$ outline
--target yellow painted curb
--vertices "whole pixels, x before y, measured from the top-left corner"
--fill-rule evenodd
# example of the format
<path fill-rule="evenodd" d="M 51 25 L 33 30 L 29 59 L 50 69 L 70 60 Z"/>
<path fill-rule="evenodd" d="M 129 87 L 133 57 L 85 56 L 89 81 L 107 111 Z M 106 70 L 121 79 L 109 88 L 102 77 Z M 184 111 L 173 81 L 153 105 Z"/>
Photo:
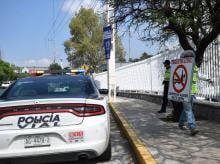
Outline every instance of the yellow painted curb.
<path fill-rule="evenodd" d="M 112 103 L 109 103 L 110 108 L 113 114 L 117 121 L 120 125 L 124 133 L 128 139 L 137 158 L 140 164 L 156 164 L 159 163 L 155 160 L 150 152 L 144 145 L 137 136 L 133 129 L 130 126 L 128 122 L 122 114 L 116 109 Z"/>

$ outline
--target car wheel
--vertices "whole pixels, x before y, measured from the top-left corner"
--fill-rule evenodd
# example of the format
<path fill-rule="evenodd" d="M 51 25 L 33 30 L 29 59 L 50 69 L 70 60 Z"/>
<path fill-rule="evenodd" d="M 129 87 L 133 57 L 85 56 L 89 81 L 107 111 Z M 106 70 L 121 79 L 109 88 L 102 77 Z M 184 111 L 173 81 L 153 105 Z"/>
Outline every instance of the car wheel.
<path fill-rule="evenodd" d="M 98 158 L 102 161 L 107 161 L 111 160 L 112 153 L 111 150 L 111 140 L 110 138 L 108 146 L 101 156 Z"/>

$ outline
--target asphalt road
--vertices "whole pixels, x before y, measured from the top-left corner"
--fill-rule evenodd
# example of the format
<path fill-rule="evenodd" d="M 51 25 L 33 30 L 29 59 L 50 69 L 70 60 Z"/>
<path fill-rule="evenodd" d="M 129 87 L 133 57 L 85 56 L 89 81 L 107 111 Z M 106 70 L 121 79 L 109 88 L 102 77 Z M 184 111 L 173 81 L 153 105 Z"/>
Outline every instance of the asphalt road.
<path fill-rule="evenodd" d="M 112 147 L 112 157 L 111 161 L 105 162 L 100 162 L 97 158 L 97 160 L 84 161 L 86 162 L 79 161 L 66 163 L 56 163 L 59 164 L 97 164 L 102 164 L 100 163 L 107 164 L 137 164 L 136 159 L 135 159 L 130 146 L 129 145 L 128 141 L 124 136 L 120 130 L 112 115 L 111 117 L 111 129 Z"/>

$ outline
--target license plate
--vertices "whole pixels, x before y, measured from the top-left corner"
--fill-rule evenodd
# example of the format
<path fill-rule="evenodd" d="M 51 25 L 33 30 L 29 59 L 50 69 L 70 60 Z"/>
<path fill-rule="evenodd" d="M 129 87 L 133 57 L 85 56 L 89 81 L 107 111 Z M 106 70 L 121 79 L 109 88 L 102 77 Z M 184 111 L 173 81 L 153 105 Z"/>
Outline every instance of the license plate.
<path fill-rule="evenodd" d="M 31 136 L 26 136 L 24 140 L 24 146 L 25 148 L 38 147 L 50 146 L 50 140 L 49 136 L 45 135 L 29 135 Z"/>

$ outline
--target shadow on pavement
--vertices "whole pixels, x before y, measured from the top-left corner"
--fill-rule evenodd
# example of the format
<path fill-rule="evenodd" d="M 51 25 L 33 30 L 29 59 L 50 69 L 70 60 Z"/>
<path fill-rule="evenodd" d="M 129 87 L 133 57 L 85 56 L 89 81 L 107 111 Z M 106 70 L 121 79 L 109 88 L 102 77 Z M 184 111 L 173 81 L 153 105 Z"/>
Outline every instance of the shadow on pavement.
<path fill-rule="evenodd" d="M 197 121 L 197 126 L 200 131 L 198 135 L 192 138 L 189 134 L 189 130 L 180 130 L 177 123 L 164 121 L 162 120 L 168 115 L 166 114 L 159 114 L 156 112 L 160 109 L 160 105 L 145 101 L 141 100 L 129 99 L 129 101 L 125 101 L 114 103 L 117 109 L 123 114 L 137 134 L 151 152 L 156 160 L 160 163 L 164 164 L 177 163 L 194 163 L 198 164 L 203 163 L 210 163 L 214 164 L 220 163 L 220 124 L 218 124 L 202 120 Z M 168 109 L 168 114 L 172 111 Z"/>

